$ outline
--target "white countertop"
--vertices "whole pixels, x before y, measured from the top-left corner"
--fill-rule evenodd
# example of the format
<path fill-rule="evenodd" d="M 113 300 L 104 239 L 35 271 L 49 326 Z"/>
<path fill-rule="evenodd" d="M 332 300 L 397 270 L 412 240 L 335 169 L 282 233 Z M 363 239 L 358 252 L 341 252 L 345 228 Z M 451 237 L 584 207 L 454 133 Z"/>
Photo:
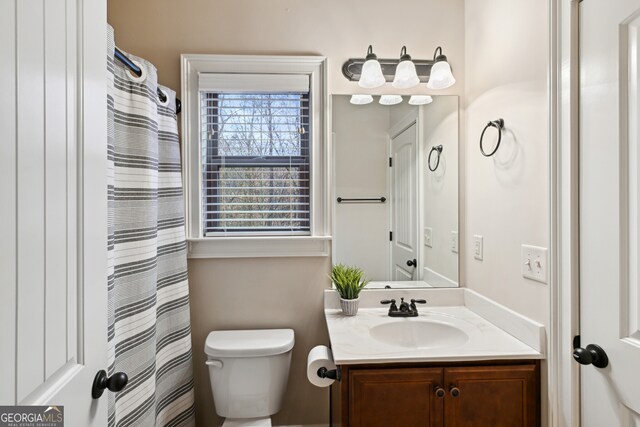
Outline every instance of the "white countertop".
<path fill-rule="evenodd" d="M 544 359 L 544 326 L 525 318 L 471 291 L 462 289 L 452 289 L 450 294 L 445 294 L 442 289 L 437 296 L 429 289 L 411 292 L 413 298 L 427 298 L 427 305 L 418 305 L 419 316 L 410 318 L 393 318 L 388 316 L 388 306 L 373 305 L 375 300 L 396 297 L 382 290 L 361 299 L 361 307 L 356 316 L 345 316 L 336 306 L 337 294 L 325 293 L 325 313 L 334 360 L 337 365 L 348 364 L 416 362 L 471 361 L 510 359 Z M 451 346 L 431 347 L 403 347 L 376 340 L 370 333 L 371 328 L 384 323 L 422 321 L 424 320 L 448 324 L 461 330 L 469 337 L 465 342 Z M 484 318 L 489 317 L 494 321 L 508 327 L 509 333 Z M 458 299 L 463 304 L 447 305 L 437 304 Z M 515 336 L 522 334 L 518 337 L 525 340 L 531 345 L 526 344 Z"/>

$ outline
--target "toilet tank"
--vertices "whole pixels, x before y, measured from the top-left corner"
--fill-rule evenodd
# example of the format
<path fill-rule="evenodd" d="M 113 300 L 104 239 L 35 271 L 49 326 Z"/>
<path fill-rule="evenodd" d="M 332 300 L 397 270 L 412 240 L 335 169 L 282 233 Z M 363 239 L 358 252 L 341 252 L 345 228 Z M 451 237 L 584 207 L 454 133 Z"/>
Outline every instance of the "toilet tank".
<path fill-rule="evenodd" d="M 225 418 L 253 418 L 270 416 L 278 412 L 281 408 L 288 380 L 292 349 L 294 344 L 294 334 L 292 329 L 267 329 L 263 330 L 240 330 L 212 331 L 208 336 L 205 343 L 205 349 L 216 413 Z"/>

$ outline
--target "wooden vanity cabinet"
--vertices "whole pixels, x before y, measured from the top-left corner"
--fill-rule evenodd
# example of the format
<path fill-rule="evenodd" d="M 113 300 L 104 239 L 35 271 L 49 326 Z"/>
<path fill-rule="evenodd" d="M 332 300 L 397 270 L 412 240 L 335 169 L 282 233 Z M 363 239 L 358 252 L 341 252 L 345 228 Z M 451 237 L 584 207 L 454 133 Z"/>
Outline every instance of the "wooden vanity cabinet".
<path fill-rule="evenodd" d="M 401 368 L 399 369 L 357 369 L 349 371 L 349 426 L 373 426 L 434 427 L 443 425 L 443 401 L 433 392 L 442 382 L 442 368 Z"/>
<path fill-rule="evenodd" d="M 342 366 L 342 381 L 340 385 L 341 421 L 343 426 L 356 427 L 420 426 L 457 427 L 538 427 L 540 423 L 540 385 L 539 362 L 535 361 L 517 362 L 488 362 L 441 365 L 411 364 L 393 365 Z"/>

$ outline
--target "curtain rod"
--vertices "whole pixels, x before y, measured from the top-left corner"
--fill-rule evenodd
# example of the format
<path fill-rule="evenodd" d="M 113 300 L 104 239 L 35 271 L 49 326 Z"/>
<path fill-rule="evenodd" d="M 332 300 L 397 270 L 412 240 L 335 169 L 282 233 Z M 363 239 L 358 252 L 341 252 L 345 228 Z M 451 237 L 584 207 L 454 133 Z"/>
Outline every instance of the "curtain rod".
<path fill-rule="evenodd" d="M 138 77 L 142 76 L 142 70 L 121 51 L 116 47 L 114 51 L 114 55 L 116 59 L 123 63 L 132 73 Z M 161 102 L 166 102 L 167 98 L 165 93 L 160 90 L 160 88 L 157 88 L 157 94 Z M 176 98 L 176 114 L 181 114 L 181 101 Z"/>

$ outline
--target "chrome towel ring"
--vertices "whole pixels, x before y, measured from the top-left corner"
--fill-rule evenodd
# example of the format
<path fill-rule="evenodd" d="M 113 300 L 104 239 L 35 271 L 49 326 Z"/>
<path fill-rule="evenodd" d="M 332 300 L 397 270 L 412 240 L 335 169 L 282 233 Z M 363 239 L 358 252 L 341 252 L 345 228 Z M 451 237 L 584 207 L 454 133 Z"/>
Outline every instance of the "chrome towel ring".
<path fill-rule="evenodd" d="M 439 165 L 440 161 L 440 157 L 443 150 L 443 146 L 441 145 L 437 145 L 439 146 L 433 146 L 430 151 L 429 153 L 428 160 L 428 166 L 429 170 L 433 172 L 436 171 Z M 432 161 L 431 162 L 432 155 L 435 151 L 437 155 L 436 163 L 434 167 L 433 168 L 431 167 Z"/>
<path fill-rule="evenodd" d="M 502 131 L 504 128 L 504 121 L 501 117 L 500 119 L 494 120 L 487 123 L 481 134 L 480 138 L 480 142 L 479 144 L 481 153 L 486 157 L 489 157 L 494 155 L 498 149 L 500 145 L 501 141 Z M 495 127 L 498 131 L 498 139 L 494 149 L 489 153 L 486 152 L 483 147 L 483 138 L 487 129 L 491 127 Z"/>

